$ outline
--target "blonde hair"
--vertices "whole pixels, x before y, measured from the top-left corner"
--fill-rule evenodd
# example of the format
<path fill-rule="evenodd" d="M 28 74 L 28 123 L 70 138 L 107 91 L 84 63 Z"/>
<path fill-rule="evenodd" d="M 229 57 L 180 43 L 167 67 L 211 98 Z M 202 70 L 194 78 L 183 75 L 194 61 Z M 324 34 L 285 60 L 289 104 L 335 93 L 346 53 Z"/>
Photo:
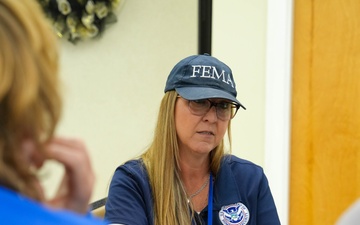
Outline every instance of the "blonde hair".
<path fill-rule="evenodd" d="M 14 190 L 36 199 L 40 199 L 40 194 L 34 184 L 35 176 L 26 166 L 21 149 L 21 143 L 26 138 L 30 138 L 38 146 L 37 150 L 42 151 L 43 145 L 53 134 L 60 115 L 61 101 L 58 91 L 58 53 L 56 37 L 47 21 L 39 4 L 33 0 L 0 0 L 0 126 L 0 184 Z"/>
<path fill-rule="evenodd" d="M 169 91 L 164 96 L 161 102 L 157 123 L 152 144 L 142 156 L 143 161 L 147 169 L 152 190 L 154 203 L 154 224 L 159 225 L 165 224 L 168 225 L 176 225 L 191 224 L 194 213 L 189 211 L 186 194 L 180 178 L 179 157 L 179 150 L 175 125 L 174 113 L 177 94 L 175 91 Z M 210 170 L 215 177 L 219 169 L 221 160 L 224 155 L 224 140 L 210 153 Z M 228 129 L 229 144 L 231 149 L 230 130 Z M 230 121 L 229 126 L 230 129 Z"/>

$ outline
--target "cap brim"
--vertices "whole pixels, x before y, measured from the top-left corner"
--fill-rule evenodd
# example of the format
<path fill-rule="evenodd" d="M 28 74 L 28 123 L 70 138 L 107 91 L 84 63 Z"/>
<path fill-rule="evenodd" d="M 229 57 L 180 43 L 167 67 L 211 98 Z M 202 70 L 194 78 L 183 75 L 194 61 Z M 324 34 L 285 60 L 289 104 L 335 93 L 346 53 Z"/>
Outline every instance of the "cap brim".
<path fill-rule="evenodd" d="M 225 99 L 229 100 L 238 104 L 244 109 L 246 109 L 235 97 L 228 93 L 218 89 L 206 87 L 177 87 L 179 88 L 175 88 L 176 92 L 182 97 L 188 100 L 197 100 L 201 99 L 218 98 Z"/>

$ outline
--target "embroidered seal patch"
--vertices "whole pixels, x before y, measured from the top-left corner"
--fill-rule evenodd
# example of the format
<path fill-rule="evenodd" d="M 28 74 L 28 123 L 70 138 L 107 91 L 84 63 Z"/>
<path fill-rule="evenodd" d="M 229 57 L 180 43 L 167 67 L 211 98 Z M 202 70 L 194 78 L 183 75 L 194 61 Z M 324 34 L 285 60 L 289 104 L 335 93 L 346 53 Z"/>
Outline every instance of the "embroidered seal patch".
<path fill-rule="evenodd" d="M 243 204 L 239 202 L 239 203 L 232 204 L 227 206 L 223 206 L 219 212 L 219 218 L 223 225 L 245 225 L 248 223 L 250 216 L 248 208 Z"/>

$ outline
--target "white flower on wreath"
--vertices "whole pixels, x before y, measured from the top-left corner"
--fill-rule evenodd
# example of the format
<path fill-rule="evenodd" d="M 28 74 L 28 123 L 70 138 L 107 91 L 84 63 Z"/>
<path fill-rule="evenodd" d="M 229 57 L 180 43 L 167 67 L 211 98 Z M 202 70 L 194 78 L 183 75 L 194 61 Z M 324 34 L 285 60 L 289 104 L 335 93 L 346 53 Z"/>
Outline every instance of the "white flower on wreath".
<path fill-rule="evenodd" d="M 71 7 L 70 3 L 66 0 L 56 0 L 57 2 L 59 11 L 64 15 L 68 15 L 71 11 Z"/>
<path fill-rule="evenodd" d="M 108 9 L 105 4 L 104 2 L 98 2 L 97 4 L 96 2 L 95 8 L 95 12 L 98 18 L 101 19 L 102 19 L 108 15 Z"/>
<path fill-rule="evenodd" d="M 88 14 L 93 14 L 95 10 L 95 5 L 93 1 L 91 0 L 89 0 L 86 4 L 85 9 Z"/>

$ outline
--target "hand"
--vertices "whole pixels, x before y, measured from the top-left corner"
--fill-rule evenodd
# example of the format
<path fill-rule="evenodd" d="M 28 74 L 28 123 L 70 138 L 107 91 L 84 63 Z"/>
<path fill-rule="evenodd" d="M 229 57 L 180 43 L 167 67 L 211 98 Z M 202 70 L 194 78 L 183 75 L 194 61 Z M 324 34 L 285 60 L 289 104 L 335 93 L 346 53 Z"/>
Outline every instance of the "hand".
<path fill-rule="evenodd" d="M 65 174 L 57 192 L 57 193 L 53 199 L 47 202 L 50 206 L 57 208 L 63 208 L 80 213 L 86 213 L 88 210 L 88 206 L 91 196 L 95 179 L 94 173 L 92 169 L 89 157 L 84 143 L 78 140 L 72 139 L 68 139 L 56 137 L 51 140 L 47 145 L 46 148 L 48 159 L 56 160 L 64 166 L 65 170 Z"/>

